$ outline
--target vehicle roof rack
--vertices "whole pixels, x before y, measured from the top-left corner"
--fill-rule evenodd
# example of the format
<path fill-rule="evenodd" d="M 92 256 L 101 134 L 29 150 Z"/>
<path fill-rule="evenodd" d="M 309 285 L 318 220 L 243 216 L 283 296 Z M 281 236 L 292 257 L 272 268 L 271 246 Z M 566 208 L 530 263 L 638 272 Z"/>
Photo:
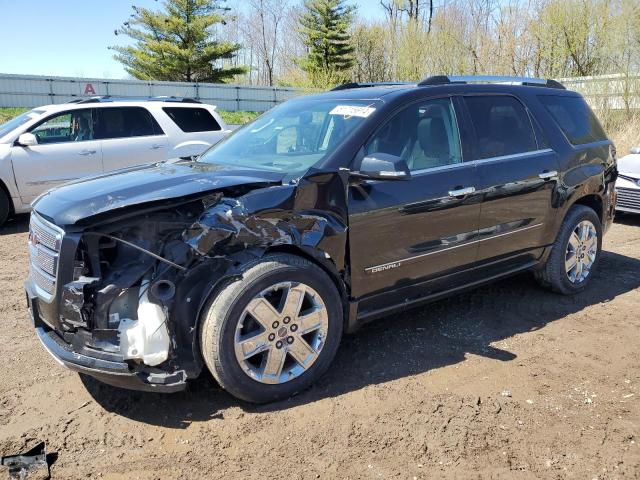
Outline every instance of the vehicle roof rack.
<path fill-rule="evenodd" d="M 80 98 L 74 99 L 66 103 L 84 104 L 110 102 L 125 102 L 129 101 L 133 102 L 146 101 L 154 101 L 180 103 L 202 103 L 195 99 L 187 97 L 165 96 L 135 97 L 116 97 L 108 95 L 106 96 L 98 96 L 87 98 Z"/>
<path fill-rule="evenodd" d="M 349 82 L 337 86 L 331 89 L 331 91 L 336 91 L 349 89 L 362 88 L 366 88 L 384 86 L 394 86 L 411 85 L 411 82 Z"/>
<path fill-rule="evenodd" d="M 557 81 L 552 79 L 545 79 L 529 77 L 505 76 L 450 76 L 438 75 L 428 77 L 418 83 L 418 86 L 429 86 L 456 83 L 454 84 L 482 83 L 517 84 L 524 85 L 561 89 L 565 89 L 564 85 Z"/>

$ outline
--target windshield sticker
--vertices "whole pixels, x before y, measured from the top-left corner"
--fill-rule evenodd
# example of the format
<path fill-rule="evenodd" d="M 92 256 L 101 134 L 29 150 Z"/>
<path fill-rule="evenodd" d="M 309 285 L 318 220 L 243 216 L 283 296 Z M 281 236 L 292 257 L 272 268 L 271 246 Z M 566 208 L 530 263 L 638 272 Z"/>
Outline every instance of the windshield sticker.
<path fill-rule="evenodd" d="M 375 111 L 375 108 L 363 106 L 342 105 L 338 105 L 332 109 L 329 113 L 332 115 L 342 115 L 346 117 L 352 117 L 352 116 L 365 118 Z"/>

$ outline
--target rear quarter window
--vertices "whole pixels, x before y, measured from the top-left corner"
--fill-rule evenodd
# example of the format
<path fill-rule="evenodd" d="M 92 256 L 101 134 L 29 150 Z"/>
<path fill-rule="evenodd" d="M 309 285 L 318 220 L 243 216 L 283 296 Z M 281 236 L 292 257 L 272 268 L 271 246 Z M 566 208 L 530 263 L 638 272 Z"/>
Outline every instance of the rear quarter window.
<path fill-rule="evenodd" d="M 191 108 L 169 107 L 164 107 L 163 110 L 182 131 L 190 133 L 195 132 L 220 131 L 221 127 L 208 110 L 204 108 Z"/>
<path fill-rule="evenodd" d="M 583 98 L 576 96 L 543 95 L 538 97 L 541 102 L 572 145 L 581 145 L 608 139 L 598 120 Z"/>

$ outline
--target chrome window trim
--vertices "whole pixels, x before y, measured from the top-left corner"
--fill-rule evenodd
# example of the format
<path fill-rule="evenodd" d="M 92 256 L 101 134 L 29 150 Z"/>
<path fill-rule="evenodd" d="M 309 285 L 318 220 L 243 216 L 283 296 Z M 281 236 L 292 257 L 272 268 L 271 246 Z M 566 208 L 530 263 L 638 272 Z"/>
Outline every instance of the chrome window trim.
<path fill-rule="evenodd" d="M 424 169 L 416 170 L 411 172 L 412 176 L 438 171 L 453 169 L 468 165 L 475 165 L 519 158 L 525 157 L 535 156 L 554 152 L 552 148 L 546 148 L 537 150 L 519 153 L 474 160 L 466 161 Z"/>
<path fill-rule="evenodd" d="M 398 260 L 393 261 L 378 265 L 367 267 L 365 269 L 365 273 L 373 273 L 390 268 L 396 268 L 402 266 L 403 263 L 407 262 L 411 262 L 421 258 L 436 254 L 480 243 L 486 241 L 536 228 L 543 227 L 543 222 L 538 224 L 520 228 L 507 232 L 497 234 L 484 238 L 445 248 Z"/>

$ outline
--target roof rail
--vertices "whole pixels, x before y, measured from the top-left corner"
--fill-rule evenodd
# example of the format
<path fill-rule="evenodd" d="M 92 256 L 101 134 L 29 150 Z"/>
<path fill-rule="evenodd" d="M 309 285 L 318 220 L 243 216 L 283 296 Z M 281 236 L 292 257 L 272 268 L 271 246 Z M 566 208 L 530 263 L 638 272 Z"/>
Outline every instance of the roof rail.
<path fill-rule="evenodd" d="M 167 102 L 186 103 L 202 103 L 195 99 L 186 97 L 166 96 L 135 97 L 116 97 L 107 95 L 105 96 L 98 96 L 87 98 L 76 98 L 66 103 L 84 104 L 110 102 L 122 102 L 157 101 Z"/>
<path fill-rule="evenodd" d="M 382 86 L 392 86 L 411 85 L 411 82 L 349 82 L 337 86 L 331 89 L 331 91 L 336 91 L 349 89 L 362 88 L 366 88 Z"/>
<path fill-rule="evenodd" d="M 478 82 L 483 83 L 503 83 L 552 88 L 565 89 L 564 85 L 557 81 L 552 79 L 545 79 L 529 77 L 503 76 L 449 76 L 439 75 L 428 77 L 418 83 L 418 86 L 428 86 L 455 83 L 462 83 L 462 84 Z"/>

